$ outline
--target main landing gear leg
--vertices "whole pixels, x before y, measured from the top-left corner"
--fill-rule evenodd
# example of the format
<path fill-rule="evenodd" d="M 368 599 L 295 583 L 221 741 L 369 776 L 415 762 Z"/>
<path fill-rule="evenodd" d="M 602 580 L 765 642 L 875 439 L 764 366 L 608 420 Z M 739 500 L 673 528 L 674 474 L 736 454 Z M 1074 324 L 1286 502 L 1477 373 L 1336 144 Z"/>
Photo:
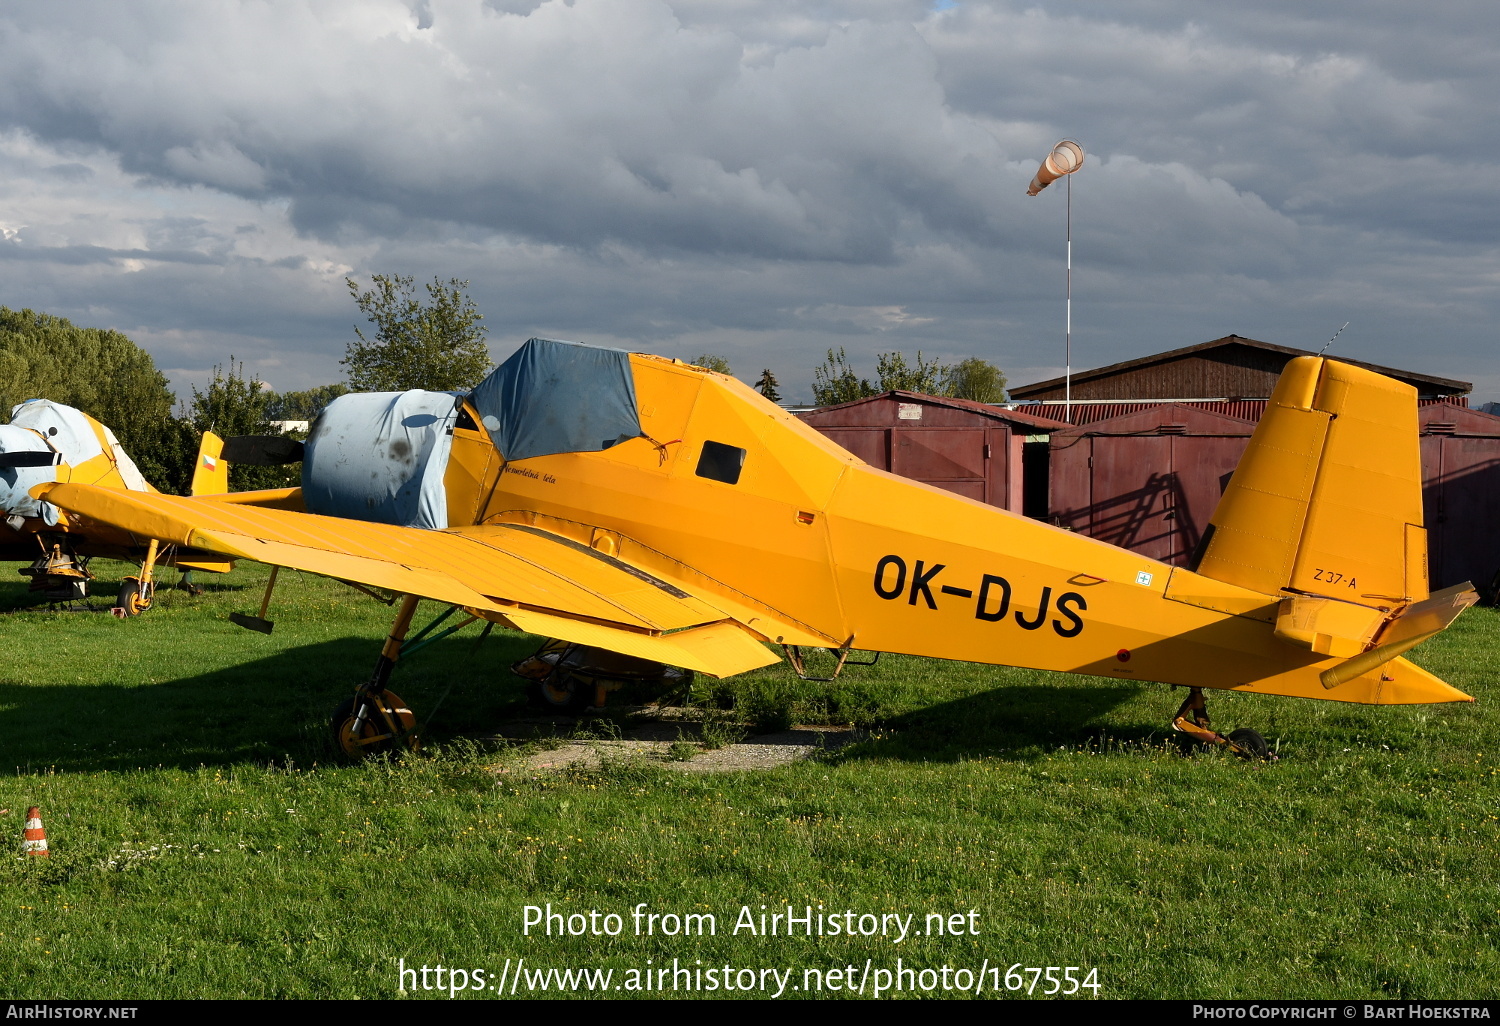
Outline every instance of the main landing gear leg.
<path fill-rule="evenodd" d="M 157 539 L 151 539 L 138 576 L 127 577 L 123 579 L 112 614 L 121 619 L 139 615 L 151 607 L 154 597 L 155 582 L 152 577 L 159 553 L 159 543 Z"/>
<path fill-rule="evenodd" d="M 331 726 L 336 748 L 346 756 L 356 759 L 400 746 L 415 750 L 418 746 L 414 715 L 401 698 L 386 687 L 420 599 L 408 594 L 403 600 L 370 679 L 359 687 L 353 697 L 341 705 L 333 715 Z"/>
<path fill-rule="evenodd" d="M 1241 728 L 1232 732 L 1226 737 L 1211 729 L 1211 721 L 1206 709 L 1206 703 L 1200 687 L 1190 687 L 1188 696 L 1181 705 L 1172 722 L 1172 728 L 1199 743 L 1219 746 L 1242 758 L 1257 760 L 1276 761 L 1277 757 L 1265 740 L 1257 731 L 1249 728 Z"/>

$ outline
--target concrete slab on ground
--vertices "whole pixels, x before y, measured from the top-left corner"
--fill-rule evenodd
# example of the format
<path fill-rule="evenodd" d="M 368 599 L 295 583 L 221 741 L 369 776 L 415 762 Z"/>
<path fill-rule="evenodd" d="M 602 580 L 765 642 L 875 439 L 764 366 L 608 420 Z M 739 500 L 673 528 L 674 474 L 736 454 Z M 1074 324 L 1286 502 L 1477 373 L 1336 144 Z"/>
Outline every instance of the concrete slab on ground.
<path fill-rule="evenodd" d="M 647 720 L 630 723 L 619 730 L 618 738 L 563 737 L 554 739 L 558 746 L 529 755 L 524 768 L 533 771 L 555 771 L 572 768 L 597 769 L 609 761 L 639 760 L 665 768 L 689 772 L 715 772 L 772 769 L 810 757 L 820 751 L 831 751 L 866 737 L 865 732 L 849 727 L 801 726 L 774 733 L 746 736 L 740 741 L 709 749 L 701 743 L 701 723 L 673 720 Z M 562 725 L 552 720 L 535 722 L 525 721 L 509 724 L 505 737 L 536 736 L 537 727 Z M 690 759 L 673 758 L 673 745 L 686 742 L 695 749 Z"/>

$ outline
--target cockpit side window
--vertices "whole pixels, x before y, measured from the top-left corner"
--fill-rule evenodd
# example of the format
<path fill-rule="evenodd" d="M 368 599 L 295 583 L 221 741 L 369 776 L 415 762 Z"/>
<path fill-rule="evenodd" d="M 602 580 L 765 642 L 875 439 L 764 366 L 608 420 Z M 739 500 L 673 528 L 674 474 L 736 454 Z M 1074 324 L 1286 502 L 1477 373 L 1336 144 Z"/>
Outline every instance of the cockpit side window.
<path fill-rule="evenodd" d="M 705 441 L 696 469 L 697 476 L 733 485 L 738 483 L 747 453 L 745 449 L 713 441 Z"/>

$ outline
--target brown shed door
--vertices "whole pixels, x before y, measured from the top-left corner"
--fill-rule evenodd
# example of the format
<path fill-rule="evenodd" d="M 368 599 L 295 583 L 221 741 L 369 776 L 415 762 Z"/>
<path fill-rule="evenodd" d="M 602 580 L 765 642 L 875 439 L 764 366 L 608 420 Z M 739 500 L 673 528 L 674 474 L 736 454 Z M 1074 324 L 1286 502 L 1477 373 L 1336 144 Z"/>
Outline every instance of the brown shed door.
<path fill-rule="evenodd" d="M 1013 469 L 1011 465 L 1012 455 L 1019 459 L 1019 445 L 1012 447 L 1012 434 L 1007 428 L 985 430 L 985 468 L 986 492 L 984 500 L 992 505 L 1020 512 L 1020 496 L 1010 495 L 1013 481 L 1020 492 L 1019 467 Z"/>
<path fill-rule="evenodd" d="M 1233 471 L 1249 440 L 1245 437 L 1153 435 L 1149 436 L 1095 436 L 1091 439 L 1090 496 L 1086 519 L 1075 512 L 1071 526 L 1089 532 L 1091 536 L 1174 565 L 1186 565 L 1201 538 Z"/>
<path fill-rule="evenodd" d="M 1175 565 L 1186 565 L 1196 548 L 1223 493 L 1249 442 L 1249 436 L 1179 436 L 1173 438 L 1173 473 L 1178 491 L 1177 515 L 1174 519 L 1174 555 L 1170 561 Z"/>
<path fill-rule="evenodd" d="M 1056 524 L 1073 531 L 1092 536 L 1092 436 L 1072 436 L 1061 442 L 1055 435 L 1048 453 L 1048 506 Z"/>
<path fill-rule="evenodd" d="M 1428 534 L 1430 584 L 1434 590 L 1468 581 L 1483 589 L 1488 587 L 1500 570 L 1500 438 L 1474 438 L 1428 435 L 1421 438 L 1424 487 L 1424 517 Z"/>
<path fill-rule="evenodd" d="M 904 428 L 897 426 L 892 432 L 892 472 L 916 480 L 935 485 L 982 502 L 991 501 L 987 493 L 986 431 L 982 428 Z"/>
<path fill-rule="evenodd" d="M 1171 436 L 1095 436 L 1092 441 L 1090 532 L 1093 537 L 1165 561 L 1174 553 L 1173 528 L 1178 498 L 1171 467 Z"/>

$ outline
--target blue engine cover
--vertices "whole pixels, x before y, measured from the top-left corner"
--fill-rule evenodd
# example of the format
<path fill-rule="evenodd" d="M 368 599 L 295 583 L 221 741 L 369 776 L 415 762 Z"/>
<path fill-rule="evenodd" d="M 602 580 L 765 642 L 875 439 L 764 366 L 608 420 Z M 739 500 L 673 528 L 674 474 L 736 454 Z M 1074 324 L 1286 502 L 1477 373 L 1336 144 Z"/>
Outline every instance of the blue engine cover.
<path fill-rule="evenodd" d="M 436 529 L 449 527 L 444 479 L 460 397 L 452 393 L 411 390 L 405 392 L 351 393 L 335 398 L 311 426 L 304 456 L 302 480 L 304 505 L 309 513 L 403 526 Z"/>

